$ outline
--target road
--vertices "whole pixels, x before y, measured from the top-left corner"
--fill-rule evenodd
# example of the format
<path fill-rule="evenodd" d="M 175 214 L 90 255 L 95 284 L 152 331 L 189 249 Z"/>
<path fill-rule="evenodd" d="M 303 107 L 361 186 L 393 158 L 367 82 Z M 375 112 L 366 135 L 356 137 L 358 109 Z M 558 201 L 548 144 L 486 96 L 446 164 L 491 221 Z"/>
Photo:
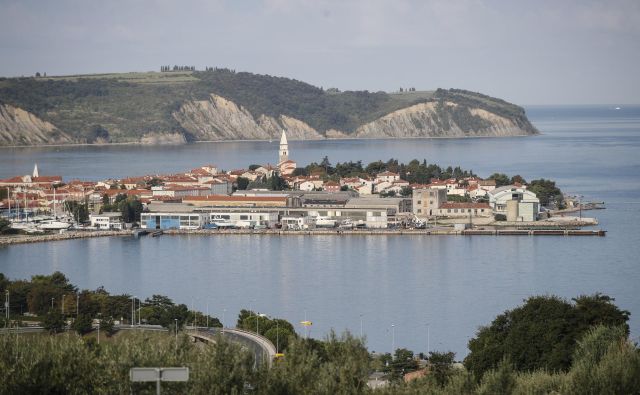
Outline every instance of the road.
<path fill-rule="evenodd" d="M 194 327 L 186 326 L 187 334 L 202 341 L 215 342 L 215 337 L 221 334 L 226 338 L 247 348 L 254 355 L 256 363 L 263 362 L 267 362 L 270 366 L 276 355 L 276 349 L 272 342 L 265 337 L 249 331 L 233 328 L 225 328 L 222 330 L 219 328 Z M 45 328 L 39 327 L 21 327 L 9 329 L 5 328 L 0 328 L 0 333 L 34 333 L 43 332 Z M 119 330 L 134 330 L 157 331 L 166 331 L 168 330 L 160 326 L 152 325 L 145 325 L 135 326 L 124 325 L 115 327 Z"/>

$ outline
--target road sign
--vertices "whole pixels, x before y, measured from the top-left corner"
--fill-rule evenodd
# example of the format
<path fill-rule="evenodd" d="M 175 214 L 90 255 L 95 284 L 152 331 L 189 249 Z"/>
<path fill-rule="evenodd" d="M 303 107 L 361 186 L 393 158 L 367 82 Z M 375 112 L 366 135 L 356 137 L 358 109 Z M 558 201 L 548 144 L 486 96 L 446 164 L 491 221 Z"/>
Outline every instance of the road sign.
<path fill-rule="evenodd" d="M 130 368 L 130 380 L 133 382 L 141 382 L 158 381 L 159 377 L 159 368 Z"/>
<path fill-rule="evenodd" d="M 160 394 L 160 381 L 179 382 L 188 381 L 189 377 L 189 367 L 175 367 L 173 368 L 130 368 L 130 380 L 133 382 L 156 382 L 156 393 Z"/>
<path fill-rule="evenodd" d="M 161 381 L 171 381 L 173 382 L 188 381 L 189 377 L 189 367 L 177 367 L 173 368 L 161 368 Z"/>

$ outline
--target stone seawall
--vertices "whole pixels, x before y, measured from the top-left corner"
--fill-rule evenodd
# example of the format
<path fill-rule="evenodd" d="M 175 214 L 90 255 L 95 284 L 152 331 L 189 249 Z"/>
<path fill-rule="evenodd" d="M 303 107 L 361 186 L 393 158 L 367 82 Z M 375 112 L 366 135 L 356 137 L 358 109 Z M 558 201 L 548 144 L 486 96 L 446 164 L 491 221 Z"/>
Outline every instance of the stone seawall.
<path fill-rule="evenodd" d="M 128 231 L 70 231 L 61 233 L 37 235 L 22 235 L 0 236 L 0 246 L 7 245 L 31 243 L 68 240 L 111 236 L 131 236 L 133 232 L 126 230 Z"/>
<path fill-rule="evenodd" d="M 486 235 L 503 236 L 507 235 L 552 236 L 606 236 L 606 230 L 553 229 L 474 229 L 460 230 L 441 228 L 439 229 L 367 229 L 346 230 L 336 229 L 320 229 L 297 231 L 292 231 L 275 229 L 257 230 L 247 229 L 225 230 L 165 230 L 159 236 L 183 236 L 187 235 L 204 236 L 264 235 L 269 236 L 348 236 L 352 235 L 371 236 L 452 236 L 475 236 Z M 7 236 L 0 236 L 0 246 L 19 244 L 101 237 L 114 236 L 133 236 L 133 231 L 91 231 L 89 232 L 67 232 L 60 234 Z"/>

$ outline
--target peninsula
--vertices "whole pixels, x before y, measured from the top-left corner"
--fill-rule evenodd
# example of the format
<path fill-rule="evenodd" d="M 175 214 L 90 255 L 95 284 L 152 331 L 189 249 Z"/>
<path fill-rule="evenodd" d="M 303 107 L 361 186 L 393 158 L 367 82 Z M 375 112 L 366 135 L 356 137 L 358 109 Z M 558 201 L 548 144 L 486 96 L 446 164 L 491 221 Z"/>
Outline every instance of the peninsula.
<path fill-rule="evenodd" d="M 157 72 L 62 76 L 38 75 L 24 78 L 0 78 L 0 146 L 131 143 L 154 144 L 178 144 L 201 141 L 242 140 L 277 140 L 281 130 L 285 130 L 291 140 L 337 139 L 344 138 L 405 138 L 507 136 L 524 136 L 539 133 L 526 117 L 523 107 L 478 93 L 457 89 L 442 89 L 419 91 L 412 87 L 400 88 L 396 92 L 342 91 L 335 88 L 325 89 L 292 79 L 209 67 L 199 72 L 193 67 L 164 66 Z"/>
<path fill-rule="evenodd" d="M 496 173 L 485 179 L 459 167 L 444 167 L 414 160 L 406 164 L 394 160 L 373 162 L 365 166 L 360 161 L 331 164 L 327 156 L 320 162 L 301 167 L 291 158 L 286 132 L 282 131 L 279 147 L 277 166 L 253 164 L 244 169 L 223 171 L 214 165 L 205 165 L 177 174 L 159 174 L 98 181 L 73 180 L 65 183 L 61 176 L 41 176 L 36 164 L 32 174 L 0 180 L 0 211 L 7 219 L 0 218 L 0 233 L 24 233 L 36 236 L 0 238 L 0 244 L 100 236 L 103 231 L 110 231 L 109 235 L 131 234 L 119 231 L 140 227 L 139 233 L 209 234 L 211 230 L 271 234 L 293 231 L 318 234 L 370 233 L 385 234 L 512 234 L 605 235 L 600 231 L 576 232 L 578 227 L 598 224 L 594 218 L 582 218 L 581 211 L 587 208 L 580 200 L 564 195 L 553 181 L 544 179 L 527 181 L 522 177 Z M 580 216 L 563 217 L 566 208 L 580 211 Z M 61 231 L 55 237 L 43 233 Z M 81 232 L 67 233 L 72 228 Z"/>

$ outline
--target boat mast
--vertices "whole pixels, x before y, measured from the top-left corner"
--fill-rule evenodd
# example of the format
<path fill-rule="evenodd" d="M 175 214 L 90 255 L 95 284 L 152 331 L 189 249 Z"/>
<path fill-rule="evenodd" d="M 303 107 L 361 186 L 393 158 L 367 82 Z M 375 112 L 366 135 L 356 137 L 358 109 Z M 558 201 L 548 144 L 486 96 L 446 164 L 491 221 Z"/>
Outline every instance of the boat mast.
<path fill-rule="evenodd" d="M 56 212 L 56 192 L 55 185 L 54 187 L 52 183 L 53 193 L 53 211 L 54 219 L 57 219 Z"/>
<path fill-rule="evenodd" d="M 11 202 L 10 189 L 11 188 L 7 187 L 7 191 L 8 209 L 8 218 L 11 222 Z"/>

